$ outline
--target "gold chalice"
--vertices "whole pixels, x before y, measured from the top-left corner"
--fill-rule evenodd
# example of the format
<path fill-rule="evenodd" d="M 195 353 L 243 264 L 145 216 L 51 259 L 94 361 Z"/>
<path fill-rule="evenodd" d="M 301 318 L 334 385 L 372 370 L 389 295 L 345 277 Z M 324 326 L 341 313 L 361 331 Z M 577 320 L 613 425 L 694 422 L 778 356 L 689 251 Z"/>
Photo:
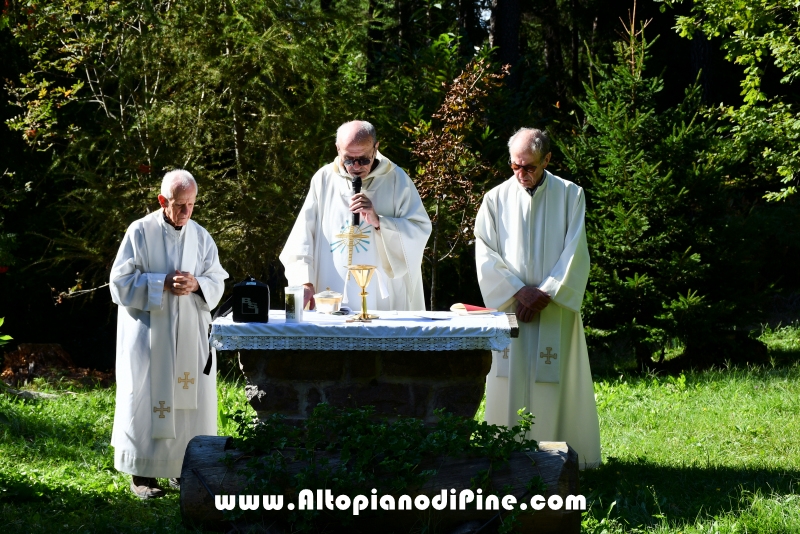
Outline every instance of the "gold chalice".
<path fill-rule="evenodd" d="M 347 268 L 353 276 L 357 284 L 361 287 L 362 307 L 362 312 L 354 318 L 346 321 L 349 322 L 369 322 L 373 319 L 377 319 L 378 315 L 371 315 L 367 313 L 367 295 L 366 288 L 370 281 L 375 271 L 376 267 L 371 265 L 348 265 Z"/>

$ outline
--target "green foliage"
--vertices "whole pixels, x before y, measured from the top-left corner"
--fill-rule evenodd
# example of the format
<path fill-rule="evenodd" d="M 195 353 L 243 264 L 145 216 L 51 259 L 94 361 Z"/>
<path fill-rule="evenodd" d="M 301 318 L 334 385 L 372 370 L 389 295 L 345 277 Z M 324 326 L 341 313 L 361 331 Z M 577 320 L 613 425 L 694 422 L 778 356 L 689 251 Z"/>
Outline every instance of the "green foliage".
<path fill-rule="evenodd" d="M 435 4 L 379 2 L 371 4 L 353 0 L 285 5 L 277 1 L 225 0 L 213 4 L 127 1 L 111 3 L 60 0 L 41 5 L 12 0 L 11 32 L 32 61 L 19 77 L 9 82 L 8 90 L 21 113 L 7 122 L 32 147 L 52 159 L 49 172 L 44 174 L 46 201 L 58 214 L 54 227 L 38 231 L 51 242 L 44 259 L 51 265 L 75 267 L 87 287 L 96 286 L 104 279 L 127 224 L 157 207 L 155 199 L 163 172 L 180 166 L 189 169 L 199 181 L 199 196 L 194 218 L 214 235 L 224 265 L 235 279 L 247 272 L 266 280 L 280 274 L 277 258 L 315 169 L 332 159 L 334 130 L 340 122 L 364 117 L 377 124 L 384 152 L 405 168 L 409 165 L 410 140 L 399 124 L 420 123 L 442 104 L 446 83 L 454 78 L 475 52 L 462 46 L 468 36 L 459 33 L 456 12 L 465 14 L 461 2 Z"/>
<path fill-rule="evenodd" d="M 0 334 L 0 347 L 6 345 L 9 341 L 13 339 L 11 336 L 7 335 Z M 3 317 L 4 318 L 0 318 L 0 326 L 2 326 L 4 322 L 5 318 Z"/>
<path fill-rule="evenodd" d="M 315 4 L 285 5 L 275 1 L 231 0 L 214 4 L 128 1 L 111 3 L 58 1 L 27 7 L 12 30 L 37 63 L 11 91 L 24 112 L 8 122 L 34 147 L 53 152 L 52 174 L 66 194 L 60 205 L 64 228 L 54 239 L 57 262 L 83 262 L 91 272 L 83 277 L 96 283 L 112 259 L 126 225 L 153 209 L 164 170 L 186 167 L 199 179 L 199 195 L 195 218 L 213 234 L 232 273 L 250 272 L 265 277 L 283 243 L 312 171 L 327 159 L 324 148 L 332 149 L 332 133 L 360 93 L 359 83 L 351 83 L 358 41 L 364 30 L 348 3 L 342 3 L 336 14 L 323 17 Z"/>
<path fill-rule="evenodd" d="M 0 267 L 7 267 L 14 264 L 15 260 L 12 252 L 16 246 L 16 234 L 0 234 Z"/>
<path fill-rule="evenodd" d="M 440 106 L 448 84 L 459 74 L 459 68 L 467 62 L 459 54 L 459 39 L 451 33 L 443 33 L 439 35 L 429 35 L 428 44 L 417 49 L 401 48 L 396 53 L 383 58 L 381 79 L 376 81 L 376 90 L 381 92 L 380 102 L 387 108 L 380 110 L 388 115 L 385 120 L 394 126 L 410 120 L 415 124 L 421 122 L 434 110 Z"/>
<path fill-rule="evenodd" d="M 744 102 L 743 106 L 722 106 L 713 112 L 727 120 L 718 133 L 731 135 L 734 143 L 727 155 L 747 165 L 738 180 L 751 180 L 753 172 L 770 187 L 778 176 L 783 186 L 779 191 L 768 191 L 765 197 L 771 200 L 785 199 L 797 192 L 797 181 L 800 174 L 800 114 L 796 110 L 796 94 L 789 98 L 778 95 L 767 95 L 761 85 L 770 62 L 784 74 L 779 81 L 788 89 L 800 79 L 800 2 L 792 0 L 694 0 L 690 16 L 678 16 L 676 28 L 680 35 L 690 39 L 697 30 L 710 38 L 719 38 L 727 60 L 744 67 L 744 77 L 740 80 Z M 670 6 L 683 2 L 681 0 L 658 0 Z"/>
<path fill-rule="evenodd" d="M 294 500 L 301 489 L 329 489 L 335 495 L 368 495 L 373 488 L 382 494 L 406 493 L 422 486 L 436 471 L 431 461 L 440 456 L 457 457 L 467 456 L 488 458 L 492 467 L 507 462 L 512 452 L 536 448 L 536 442 L 524 438 L 533 423 L 533 415 L 520 410 L 521 419 L 518 425 L 509 429 L 438 411 L 439 420 L 433 428 L 428 428 L 420 418 L 400 418 L 392 422 L 375 418 L 372 407 L 357 409 L 337 409 L 323 403 L 315 407 L 310 417 L 300 426 L 290 424 L 280 414 L 254 425 L 251 417 L 238 414 L 239 428 L 235 446 L 248 456 L 254 455 L 243 471 L 248 477 L 247 492 L 257 494 L 280 494 Z M 315 510 L 291 512 L 290 520 L 300 531 L 313 531 L 330 518 Z M 308 464 L 293 475 L 287 470 L 288 463 L 305 460 Z M 473 480 L 474 485 L 488 490 L 489 477 L 487 472 L 480 480 Z M 335 512 L 339 522 L 352 520 L 352 514 Z M 331 462 L 331 454 L 338 454 L 340 462 Z"/>
<path fill-rule="evenodd" d="M 14 194 L 13 187 L 9 182 L 13 182 L 14 174 L 6 169 L 0 177 L 2 181 L 2 186 L 0 186 L 0 269 L 7 268 L 15 264 L 16 261 L 13 253 L 18 246 L 16 234 L 4 232 L 4 225 L 6 214 L 18 201 L 18 195 Z"/>
<path fill-rule="evenodd" d="M 479 12 L 484 0 L 467 1 L 445 0 L 374 0 L 369 3 L 370 14 L 373 18 L 370 27 L 365 57 L 367 90 L 375 96 L 371 111 L 378 125 L 383 147 L 392 146 L 392 160 L 406 168 L 411 167 L 411 140 L 402 127 L 406 122 L 414 125 L 430 117 L 442 103 L 446 87 L 485 44 L 486 29 L 481 25 Z"/>
<path fill-rule="evenodd" d="M 584 99 L 577 101 L 582 112 L 573 132 L 574 138 L 557 140 L 570 172 L 585 184 L 587 195 L 587 232 L 592 263 L 584 308 L 591 349 L 613 354 L 619 359 L 634 356 L 645 365 L 653 354 L 662 356 L 676 338 L 686 345 L 698 340 L 729 317 L 730 306 L 709 291 L 711 268 L 709 261 L 717 254 L 715 226 L 721 219 L 722 165 L 717 155 L 717 142 L 713 136 L 713 125 L 701 117 L 697 88 L 688 89 L 685 100 L 678 107 L 659 112 L 656 108 L 656 96 L 663 88 L 663 78 L 644 74 L 651 43 L 631 27 L 627 39 L 616 42 L 616 61 L 610 66 L 595 60 Z"/>
<path fill-rule="evenodd" d="M 470 62 L 460 74 L 448 85 L 441 83 L 447 90 L 443 103 L 430 121 L 421 120 L 412 128 L 406 127 L 413 139 L 413 155 L 418 161 L 414 181 L 431 219 L 432 233 L 425 257 L 431 267 L 431 310 L 437 309 L 436 293 L 438 264 L 451 257 L 456 258 L 467 249 L 482 194 L 480 185 L 497 176 L 475 145 L 475 135 L 484 140 L 493 134 L 490 127 L 484 124 L 490 93 L 498 89 L 509 70 L 503 67 L 497 74 L 485 58 L 479 58 Z"/>
<path fill-rule="evenodd" d="M 218 373 L 219 379 L 217 385 L 217 417 L 218 435 L 235 435 L 238 428 L 237 417 L 254 418 L 257 414 L 248 401 L 245 392 L 245 381 L 238 367 L 238 361 L 234 364 L 229 363 L 227 371 L 223 370 L 224 365 L 221 357 L 218 361 Z"/>

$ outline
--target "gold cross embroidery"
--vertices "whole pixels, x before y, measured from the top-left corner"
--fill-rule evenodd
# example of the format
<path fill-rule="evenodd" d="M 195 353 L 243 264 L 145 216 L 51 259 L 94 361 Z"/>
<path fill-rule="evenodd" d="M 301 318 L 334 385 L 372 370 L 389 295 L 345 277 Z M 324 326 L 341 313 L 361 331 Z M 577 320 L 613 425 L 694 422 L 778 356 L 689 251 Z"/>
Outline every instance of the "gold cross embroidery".
<path fill-rule="evenodd" d="M 184 378 L 180 378 L 180 376 L 177 380 L 180 385 L 182 381 L 183 383 L 183 389 L 189 389 L 189 383 L 193 384 L 195 383 L 195 379 L 193 378 L 189 379 L 190 372 L 184 372 Z"/>
<path fill-rule="evenodd" d="M 503 359 L 508 359 L 509 357 L 509 348 L 505 348 L 503 351 Z"/>
<path fill-rule="evenodd" d="M 169 406 L 165 407 L 165 401 L 158 401 L 160 406 L 161 407 L 154 407 L 153 409 L 153 413 L 160 412 L 158 417 L 161 418 L 165 418 L 164 412 L 170 413 L 170 411 L 171 411 Z"/>
<path fill-rule="evenodd" d="M 540 358 L 546 358 L 546 364 L 551 364 L 550 358 L 551 359 L 557 359 L 557 353 L 551 353 L 552 349 L 552 347 L 546 347 L 546 353 L 542 352 L 540 352 Z"/>
<path fill-rule="evenodd" d="M 335 235 L 336 238 L 346 240 L 348 251 L 348 261 L 347 265 L 351 265 L 352 263 L 353 250 L 357 243 L 362 240 L 370 237 L 369 235 L 362 232 L 359 226 L 355 226 L 351 224 L 348 227 L 346 231 Z M 350 276 L 350 272 L 348 270 L 347 279 L 349 280 Z"/>

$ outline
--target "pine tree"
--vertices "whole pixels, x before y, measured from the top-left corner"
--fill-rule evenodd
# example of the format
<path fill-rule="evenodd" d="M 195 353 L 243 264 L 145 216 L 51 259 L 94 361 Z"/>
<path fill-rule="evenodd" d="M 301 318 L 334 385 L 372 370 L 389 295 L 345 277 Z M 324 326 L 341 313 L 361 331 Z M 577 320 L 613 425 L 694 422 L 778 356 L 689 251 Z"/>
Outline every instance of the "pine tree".
<path fill-rule="evenodd" d="M 651 356 L 659 359 L 672 348 L 693 344 L 721 323 L 731 308 L 710 289 L 711 259 L 718 255 L 715 226 L 720 220 L 722 168 L 715 155 L 712 125 L 702 119 L 698 87 L 688 89 L 684 100 L 678 107 L 659 112 L 655 98 L 664 86 L 661 76 L 646 76 L 645 69 L 651 44 L 642 35 L 647 23 L 635 30 L 635 20 L 630 20 L 625 37 L 616 43 L 616 62 L 606 66 L 594 59 L 584 98 L 579 101 L 580 112 L 572 137 L 558 143 L 570 171 L 587 190 L 587 230 L 592 266 L 584 307 L 590 351 L 611 356 L 615 361 L 634 358 L 642 365 L 652 366 Z"/>

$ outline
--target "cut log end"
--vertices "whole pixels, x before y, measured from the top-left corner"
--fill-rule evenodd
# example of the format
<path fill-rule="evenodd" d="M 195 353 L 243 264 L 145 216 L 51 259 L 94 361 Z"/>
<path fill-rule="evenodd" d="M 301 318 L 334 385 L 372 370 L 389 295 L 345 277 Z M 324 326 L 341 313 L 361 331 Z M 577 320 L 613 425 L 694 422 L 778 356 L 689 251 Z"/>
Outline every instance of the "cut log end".
<path fill-rule="evenodd" d="M 231 438 L 218 436 L 197 436 L 188 444 L 182 467 L 180 505 L 183 522 L 187 527 L 200 527 L 207 530 L 226 530 L 230 528 L 215 505 L 215 495 L 242 495 L 247 482 L 241 473 L 246 463 L 242 453 L 233 448 Z M 493 488 L 511 487 L 509 492 L 521 502 L 529 480 L 540 475 L 547 489 L 541 494 L 545 499 L 558 493 L 564 501 L 568 495 L 579 495 L 578 476 L 578 454 L 565 442 L 540 442 L 538 451 L 513 453 L 508 464 L 493 467 L 491 479 Z M 483 458 L 438 458 L 436 462 L 437 473 L 416 493 L 410 492 L 412 498 L 421 492 L 431 497 L 440 494 L 443 489 L 472 489 L 472 478 L 489 467 L 489 461 Z M 568 511 L 563 508 L 557 511 L 546 509 L 533 513 L 520 513 L 517 531 L 526 532 L 567 534 L 580 532 L 581 512 L 577 510 Z M 418 524 L 421 514 L 428 516 L 432 514 L 430 509 L 425 512 L 390 511 L 364 516 L 344 529 L 349 533 L 380 531 L 385 534 L 410 532 Z M 444 510 L 434 512 L 438 532 L 458 531 L 475 522 L 483 524 L 497 515 L 498 511 L 480 510 Z M 281 522 L 288 513 L 285 506 L 281 511 L 262 511 L 262 519 Z M 296 472 L 303 467 L 303 461 L 290 464 L 290 472 Z M 337 532 L 337 525 L 326 525 L 326 531 Z M 524 499 L 528 503 L 533 495 L 526 495 Z M 337 463 L 338 459 L 331 457 L 331 464 Z"/>

